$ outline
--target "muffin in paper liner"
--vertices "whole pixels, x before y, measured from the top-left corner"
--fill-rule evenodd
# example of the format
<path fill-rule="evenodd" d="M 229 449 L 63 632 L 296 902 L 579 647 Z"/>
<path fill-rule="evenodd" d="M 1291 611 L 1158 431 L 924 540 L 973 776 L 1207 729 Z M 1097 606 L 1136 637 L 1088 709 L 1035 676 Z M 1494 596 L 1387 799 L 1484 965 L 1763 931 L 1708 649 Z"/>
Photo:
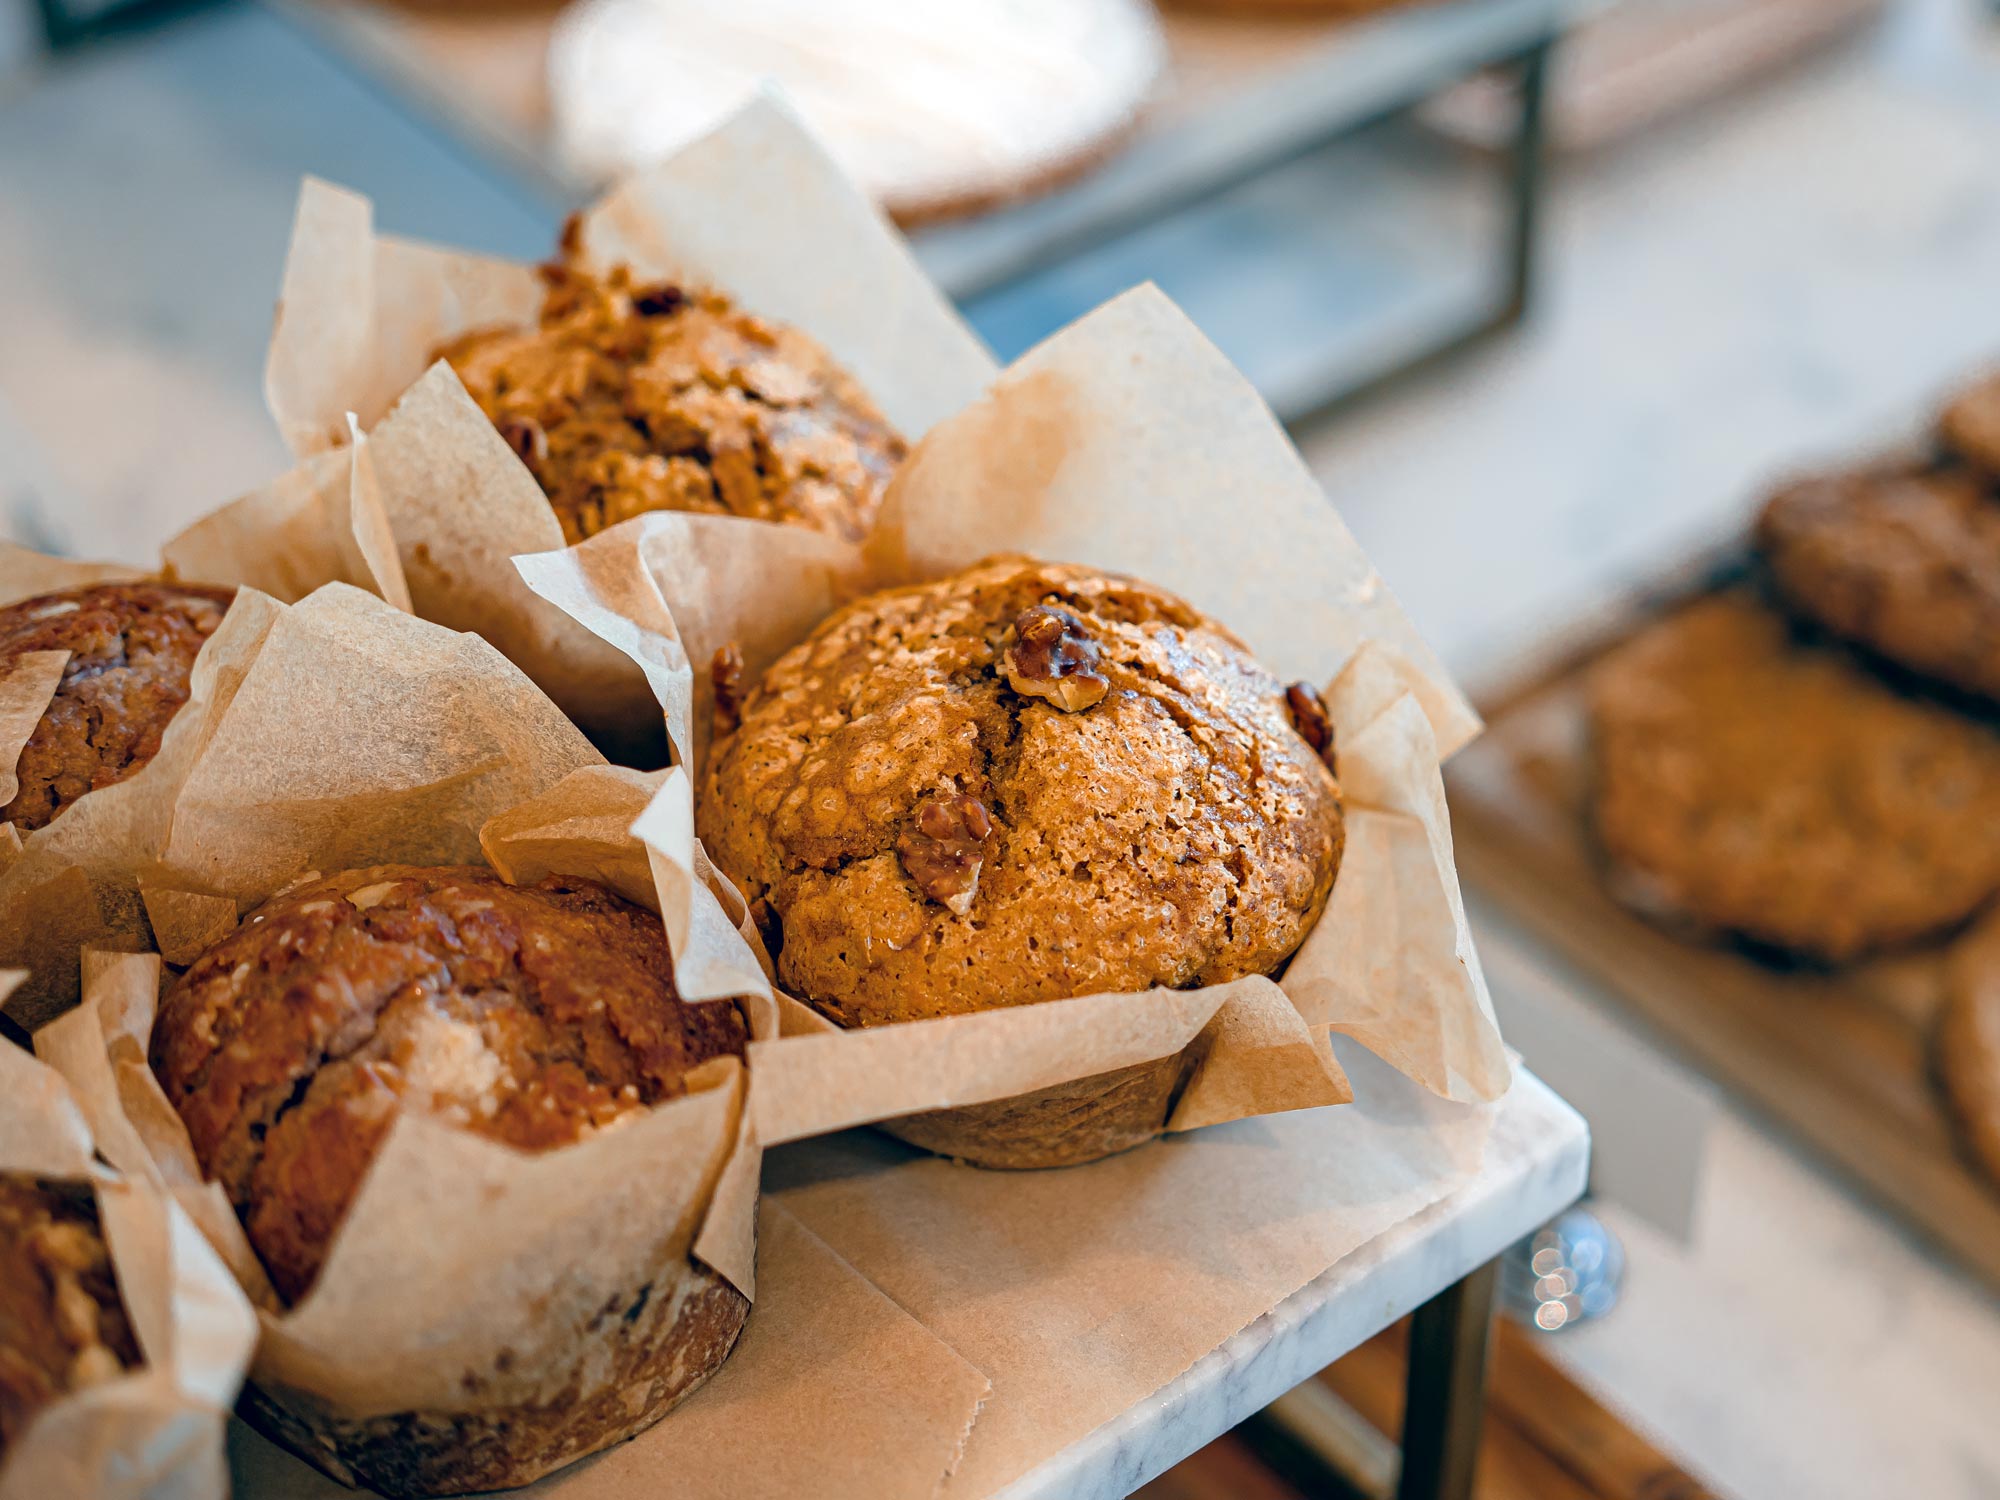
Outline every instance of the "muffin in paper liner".
<path fill-rule="evenodd" d="M 229 1492 L 222 1433 L 256 1338 L 256 1317 L 227 1270 L 188 1218 L 147 1173 L 119 1174 L 95 1159 L 90 1128 L 61 1076 L 14 1045 L 0 1041 L 0 1172 L 88 1187 L 141 1362 L 112 1377 L 67 1391 L 39 1409 L 0 1457 L 0 1500 L 42 1500 L 55 1496 L 89 1496 L 96 1500 L 222 1500 Z M 20 977 L 12 972 L 0 976 L 0 989 Z"/>
<path fill-rule="evenodd" d="M 159 852 L 178 782 L 198 749 L 202 721 L 230 685 L 215 663 L 256 637 L 263 617 L 255 605 L 232 607 L 197 655 L 190 675 L 190 697 L 172 716 L 157 753 L 136 772 L 81 796 L 51 821 L 25 834 L 0 824 L 0 963 L 30 971 L 6 1004 L 8 1018 L 28 1030 L 76 1000 L 79 954 L 85 946 L 141 950 L 151 943 L 137 886 L 143 869 Z M 170 582 L 256 589 L 282 600 L 294 600 L 327 582 L 349 582 L 406 609 L 408 602 L 372 483 L 365 445 L 311 460 L 170 542 L 158 574 Z M 0 664 L 0 786 L 11 799 L 17 761 L 58 687 L 65 653 L 35 651 Z M 0 544 L 0 606 L 84 586 L 139 580 L 147 574 L 122 565 L 55 558 Z"/>
<path fill-rule="evenodd" d="M 371 436 L 381 495 L 416 613 L 492 640 L 595 738 L 629 763 L 651 750 L 659 735 L 657 706 L 627 658 L 523 587 L 509 557 L 563 546 L 563 530 L 533 474 L 434 351 L 469 331 L 534 325 L 544 289 L 535 268 L 374 233 L 369 200 L 310 179 L 302 189 L 266 371 L 266 399 L 292 451 L 306 457 L 350 441 L 350 413 Z M 765 98 L 608 194 L 580 215 L 578 240 L 587 263 L 728 293 L 746 311 L 809 334 L 859 385 L 893 428 L 911 441 L 978 391 L 993 371 L 989 355 L 911 260 L 908 250 L 786 107 Z"/>
<path fill-rule="evenodd" d="M 687 1092 L 580 1143 L 527 1155 L 406 1110 L 399 1113 L 341 1223 L 315 1285 L 290 1309 L 280 1306 L 220 1188 L 203 1181 L 187 1133 L 146 1061 L 162 968 L 154 954 L 94 956 L 80 1007 L 37 1033 L 37 1048 L 71 1079 L 114 1164 L 164 1181 L 256 1299 L 263 1335 L 243 1409 L 271 1434 L 332 1476 L 394 1494 L 454 1493 L 519 1484 L 650 1425 L 722 1363 L 752 1296 L 758 1160 L 739 1060 L 717 1057 L 690 1073 Z M 143 890 L 153 930 L 169 962 L 186 963 L 234 927 L 240 912 L 310 873 L 382 864 L 486 864 L 515 885 L 557 874 L 590 879 L 647 908 L 661 905 L 650 853 L 627 833 L 657 779 L 607 766 L 552 704 L 485 642 L 412 618 L 357 590 L 335 584 L 290 607 L 252 593 L 266 621 L 261 639 L 229 663 L 234 690 L 204 725 L 204 741 L 175 798 L 170 834 Z M 754 1038 L 776 1034 L 771 1005 L 721 970 L 680 969 L 676 989 L 689 1002 L 742 1003 Z M 726 921 L 703 890 L 676 894 L 694 927 Z"/>
<path fill-rule="evenodd" d="M 1277 676 L 1324 684 L 1345 808 L 1346 847 L 1328 906 L 1280 973 L 1191 990 L 1089 996 L 844 1032 L 806 1005 L 780 995 L 785 1039 L 758 1051 L 757 1131 L 767 1144 L 876 1118 L 931 1151 L 1001 1166 L 1083 1161 L 1158 1133 L 1347 1099 L 1327 1033 L 1349 1033 L 1426 1088 L 1455 1101 L 1497 1098 L 1512 1077 L 1463 913 L 1439 763 L 1478 731 L 1477 719 L 1398 607 L 1252 388 L 1162 295 L 1147 287 L 1110 303 L 1017 361 L 983 397 L 932 430 L 893 482 L 874 536 L 860 548 L 664 514 L 640 517 L 571 549 L 516 559 L 528 584 L 634 658 L 654 686 L 680 759 L 700 773 L 713 699 L 711 664 L 731 647 L 747 678 L 762 671 L 837 606 L 876 587 L 945 576 L 990 555 L 1017 553 L 1113 570 L 1170 589 L 1236 632 Z M 677 768 L 664 782 L 639 831 L 690 890 L 712 869 L 696 834 L 693 780 Z M 718 952 L 676 940 L 676 959 L 715 963 Z"/>

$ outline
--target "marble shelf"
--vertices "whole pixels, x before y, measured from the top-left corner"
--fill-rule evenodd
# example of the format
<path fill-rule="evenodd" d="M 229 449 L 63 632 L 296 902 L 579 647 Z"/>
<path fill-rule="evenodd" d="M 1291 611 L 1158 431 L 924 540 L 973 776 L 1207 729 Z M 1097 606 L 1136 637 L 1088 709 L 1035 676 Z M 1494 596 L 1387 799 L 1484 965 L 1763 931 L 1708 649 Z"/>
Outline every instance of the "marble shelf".
<path fill-rule="evenodd" d="M 1454 1192 L 1364 1245 L 1207 1355 L 1172 1383 L 995 1493 L 991 1500 L 1105 1500 L 1125 1496 L 1484 1263 L 1567 1207 L 1584 1191 L 1589 1159 L 1589 1133 L 1583 1119 L 1525 1068 L 1496 1115 L 1481 1171 Z"/>

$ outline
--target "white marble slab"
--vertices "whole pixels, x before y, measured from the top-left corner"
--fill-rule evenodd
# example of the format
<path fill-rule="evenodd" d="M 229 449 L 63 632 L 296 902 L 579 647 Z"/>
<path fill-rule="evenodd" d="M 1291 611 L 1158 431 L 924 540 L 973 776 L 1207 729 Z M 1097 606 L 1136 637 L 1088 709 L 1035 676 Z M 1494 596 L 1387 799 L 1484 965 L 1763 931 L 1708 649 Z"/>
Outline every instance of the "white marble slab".
<path fill-rule="evenodd" d="M 1480 1173 L 1461 1189 L 1356 1251 L 1200 1361 L 1165 1388 L 997 1493 L 993 1500 L 1108 1500 L 1128 1494 L 1537 1228 L 1582 1193 L 1588 1169 L 1589 1135 L 1582 1118 L 1524 1068 L 1497 1114 Z"/>

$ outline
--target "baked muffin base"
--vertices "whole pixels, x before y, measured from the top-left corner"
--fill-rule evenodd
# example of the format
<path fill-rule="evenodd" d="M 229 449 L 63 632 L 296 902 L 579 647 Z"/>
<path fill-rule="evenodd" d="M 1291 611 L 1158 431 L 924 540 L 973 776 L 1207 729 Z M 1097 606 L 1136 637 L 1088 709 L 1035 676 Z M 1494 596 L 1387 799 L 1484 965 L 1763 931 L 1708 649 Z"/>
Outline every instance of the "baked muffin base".
<path fill-rule="evenodd" d="M 747 1319 L 750 1304 L 740 1291 L 709 1269 L 686 1261 L 659 1274 L 598 1315 L 608 1323 L 618 1321 L 607 1342 L 591 1346 L 593 1371 L 578 1369 L 548 1401 L 448 1412 L 405 1411 L 360 1418 L 344 1415 L 300 1391 L 246 1386 L 239 1408 L 256 1429 L 342 1483 L 394 1497 L 455 1495 L 518 1487 L 649 1428 L 694 1392 L 726 1361 Z"/>
<path fill-rule="evenodd" d="M 1099 1160 L 1145 1143 L 1161 1134 L 1194 1064 L 1191 1050 L 995 1101 L 908 1116 L 885 1123 L 879 1128 L 911 1145 L 973 1166 L 1015 1170 L 1071 1166 Z"/>

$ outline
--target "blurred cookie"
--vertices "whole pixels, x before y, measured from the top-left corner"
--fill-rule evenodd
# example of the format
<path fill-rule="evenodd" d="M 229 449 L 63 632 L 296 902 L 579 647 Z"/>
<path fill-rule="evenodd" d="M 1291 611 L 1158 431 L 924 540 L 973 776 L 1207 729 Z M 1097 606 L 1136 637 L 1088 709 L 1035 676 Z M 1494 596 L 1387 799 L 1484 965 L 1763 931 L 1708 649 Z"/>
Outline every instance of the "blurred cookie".
<path fill-rule="evenodd" d="M 1960 392 L 1945 408 L 1940 418 L 1939 435 L 1945 446 L 1957 457 L 1990 475 L 2000 475 L 2000 371 L 1996 371 Z"/>
<path fill-rule="evenodd" d="M 1773 494 L 1758 519 L 1755 539 L 1777 590 L 1788 607 L 1904 668 L 1968 692 L 2000 699 L 2000 501 L 1979 481 L 1961 471 L 1858 470 L 1803 480 Z"/>
<path fill-rule="evenodd" d="M 813 339 L 793 328 L 755 317 L 718 293 L 667 282 L 638 284 L 624 266 L 599 275 L 568 257 L 543 267 L 547 288 L 537 327 L 474 330 L 437 350 L 539 482 L 571 545 L 646 511 L 688 511 L 796 524 L 857 541 L 868 531 L 885 485 L 907 448 L 867 396 Z"/>
<path fill-rule="evenodd" d="M 1838 650 L 1799 645 L 1782 617 L 1747 596 L 1732 594 L 1703 599 L 1645 631 L 1604 659 L 1590 680 L 1595 826 L 1618 894 L 1646 914 L 1689 922 L 1825 961 L 1838 962 L 1950 928 L 1984 905 L 2000 885 L 2000 735 L 1947 708 L 1896 693 Z"/>
<path fill-rule="evenodd" d="M 1992 941 L 1974 941 L 1954 956 L 1948 971 L 1946 997 L 1933 1035 L 1934 1068 L 1967 1153 L 2000 1185 L 2000 953 Z"/>

